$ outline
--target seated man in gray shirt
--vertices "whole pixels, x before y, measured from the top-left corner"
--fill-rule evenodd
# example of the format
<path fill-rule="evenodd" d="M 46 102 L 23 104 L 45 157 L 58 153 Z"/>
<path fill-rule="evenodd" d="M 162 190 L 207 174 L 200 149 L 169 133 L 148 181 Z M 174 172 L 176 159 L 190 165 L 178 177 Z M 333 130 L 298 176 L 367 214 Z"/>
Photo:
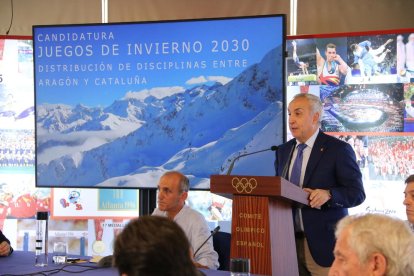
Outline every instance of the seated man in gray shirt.
<path fill-rule="evenodd" d="M 202 214 L 184 204 L 186 199 L 187 199 L 189 187 L 189 181 L 187 177 L 179 172 L 175 171 L 171 171 L 165 173 L 160 179 L 158 185 L 158 206 L 154 211 L 152 215 L 165 216 L 176 222 L 184 231 L 191 245 L 192 251 L 196 253 L 194 257 L 194 262 L 196 266 L 202 268 L 217 269 L 219 265 L 218 260 L 218 254 L 214 251 L 212 239 L 210 239 L 203 245 L 202 245 L 208 238 L 210 234 L 210 231 L 206 221 Z"/>

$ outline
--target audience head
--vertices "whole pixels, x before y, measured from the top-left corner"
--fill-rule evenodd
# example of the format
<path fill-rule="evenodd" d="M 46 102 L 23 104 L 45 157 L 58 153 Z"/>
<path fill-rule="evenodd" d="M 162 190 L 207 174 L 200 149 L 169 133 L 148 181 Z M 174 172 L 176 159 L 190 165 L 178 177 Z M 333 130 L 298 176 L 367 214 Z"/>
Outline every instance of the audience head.
<path fill-rule="evenodd" d="M 289 121 L 289 127 L 292 134 L 298 140 L 303 143 L 307 141 L 315 132 L 319 127 L 322 119 L 323 113 L 323 106 L 321 101 L 318 96 L 313 95 L 308 93 L 301 93 L 294 96 L 288 107 Z"/>
<path fill-rule="evenodd" d="M 380 214 L 367 214 L 365 215 L 358 215 L 348 216 L 344 218 L 338 223 L 335 235 L 337 239 L 334 251 L 335 259 L 331 267 L 329 274 L 331 276 L 338 275 L 385 275 L 389 276 L 406 275 L 414 275 L 414 262 L 411 260 L 414 255 L 414 236 L 409 227 L 405 222 L 399 219 Z"/>
<path fill-rule="evenodd" d="M 182 229 L 174 222 L 166 217 L 154 216 L 142 216 L 138 218 L 130 221 L 120 234 L 116 238 L 113 252 L 114 264 L 118 269 L 120 275 L 128 276 L 171 275 L 199 275 L 192 261 L 190 254 L 190 245 Z"/>
<path fill-rule="evenodd" d="M 408 221 L 412 224 L 414 224 L 414 175 L 410 175 L 405 181 L 406 186 L 404 191 L 405 197 L 403 203 L 406 207 L 406 213 Z"/>
<path fill-rule="evenodd" d="M 170 171 L 163 174 L 160 179 L 158 185 L 158 209 L 162 211 L 166 211 L 170 217 L 174 217 L 182 208 L 184 205 L 188 195 L 189 185 L 189 181 L 187 177 L 181 173 L 177 171 Z"/>

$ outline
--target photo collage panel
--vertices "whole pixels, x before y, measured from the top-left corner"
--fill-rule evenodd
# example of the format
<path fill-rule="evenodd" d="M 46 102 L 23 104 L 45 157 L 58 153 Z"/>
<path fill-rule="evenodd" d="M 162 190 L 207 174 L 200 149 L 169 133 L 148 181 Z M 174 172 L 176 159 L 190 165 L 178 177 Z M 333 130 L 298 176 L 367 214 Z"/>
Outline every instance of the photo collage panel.
<path fill-rule="evenodd" d="M 321 125 L 321 130 L 349 143 L 354 149 L 357 161 L 362 173 L 367 199 L 361 206 L 351 209 L 351 213 L 367 212 L 391 214 L 405 219 L 403 200 L 404 181 L 407 176 L 414 173 L 414 31 L 405 33 L 362 35 L 354 35 L 324 38 L 320 37 L 299 38 L 291 37 L 286 40 L 286 51 L 288 56 L 286 60 L 286 104 L 290 102 L 296 93 L 311 93 L 321 98 L 324 110 Z M 287 140 L 292 139 L 289 129 L 288 117 L 286 114 L 286 124 Z"/>

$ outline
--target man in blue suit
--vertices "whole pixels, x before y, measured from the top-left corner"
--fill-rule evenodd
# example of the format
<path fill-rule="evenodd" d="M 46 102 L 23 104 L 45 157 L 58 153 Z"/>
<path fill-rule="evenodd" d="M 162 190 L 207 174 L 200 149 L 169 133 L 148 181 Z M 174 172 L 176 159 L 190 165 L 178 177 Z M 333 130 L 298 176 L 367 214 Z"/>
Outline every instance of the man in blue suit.
<path fill-rule="evenodd" d="M 333 252 L 335 244 L 335 238 L 334 234 L 336 223 L 342 218 L 348 215 L 348 208 L 361 204 L 366 199 L 362 181 L 362 176 L 356 161 L 355 153 L 349 144 L 324 133 L 319 129 L 323 113 L 323 107 L 319 97 L 309 94 L 297 94 L 288 106 L 289 122 L 289 128 L 294 138 L 280 146 L 277 152 L 275 163 L 276 174 L 292 181 L 291 175 L 298 152 L 298 144 L 305 144 L 302 155 L 302 164 L 298 166 L 299 174 L 297 184 L 309 193 L 309 206 L 294 210 L 295 224 L 295 232 L 298 261 L 300 275 L 328 275 L 329 269 L 334 259 Z"/>

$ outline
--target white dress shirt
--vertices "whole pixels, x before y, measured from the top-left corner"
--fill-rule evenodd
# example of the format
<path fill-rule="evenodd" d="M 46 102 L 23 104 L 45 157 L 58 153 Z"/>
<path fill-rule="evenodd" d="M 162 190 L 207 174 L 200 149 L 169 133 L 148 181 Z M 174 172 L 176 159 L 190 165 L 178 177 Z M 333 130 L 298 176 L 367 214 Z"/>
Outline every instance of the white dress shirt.
<path fill-rule="evenodd" d="M 193 252 L 196 252 L 203 242 L 205 242 L 211 233 L 209 228 L 207 222 L 202 214 L 186 205 L 180 210 L 180 212 L 174 217 L 174 221 L 182 228 L 186 235 L 189 241 L 192 248 Z M 217 252 L 214 251 L 212 238 L 210 238 L 199 250 L 194 258 L 196 262 L 202 265 L 206 266 L 210 269 L 216 269 L 219 267 L 218 256 Z M 152 214 L 153 215 L 163 216 L 166 217 L 168 212 L 160 211 L 157 207 Z"/>

